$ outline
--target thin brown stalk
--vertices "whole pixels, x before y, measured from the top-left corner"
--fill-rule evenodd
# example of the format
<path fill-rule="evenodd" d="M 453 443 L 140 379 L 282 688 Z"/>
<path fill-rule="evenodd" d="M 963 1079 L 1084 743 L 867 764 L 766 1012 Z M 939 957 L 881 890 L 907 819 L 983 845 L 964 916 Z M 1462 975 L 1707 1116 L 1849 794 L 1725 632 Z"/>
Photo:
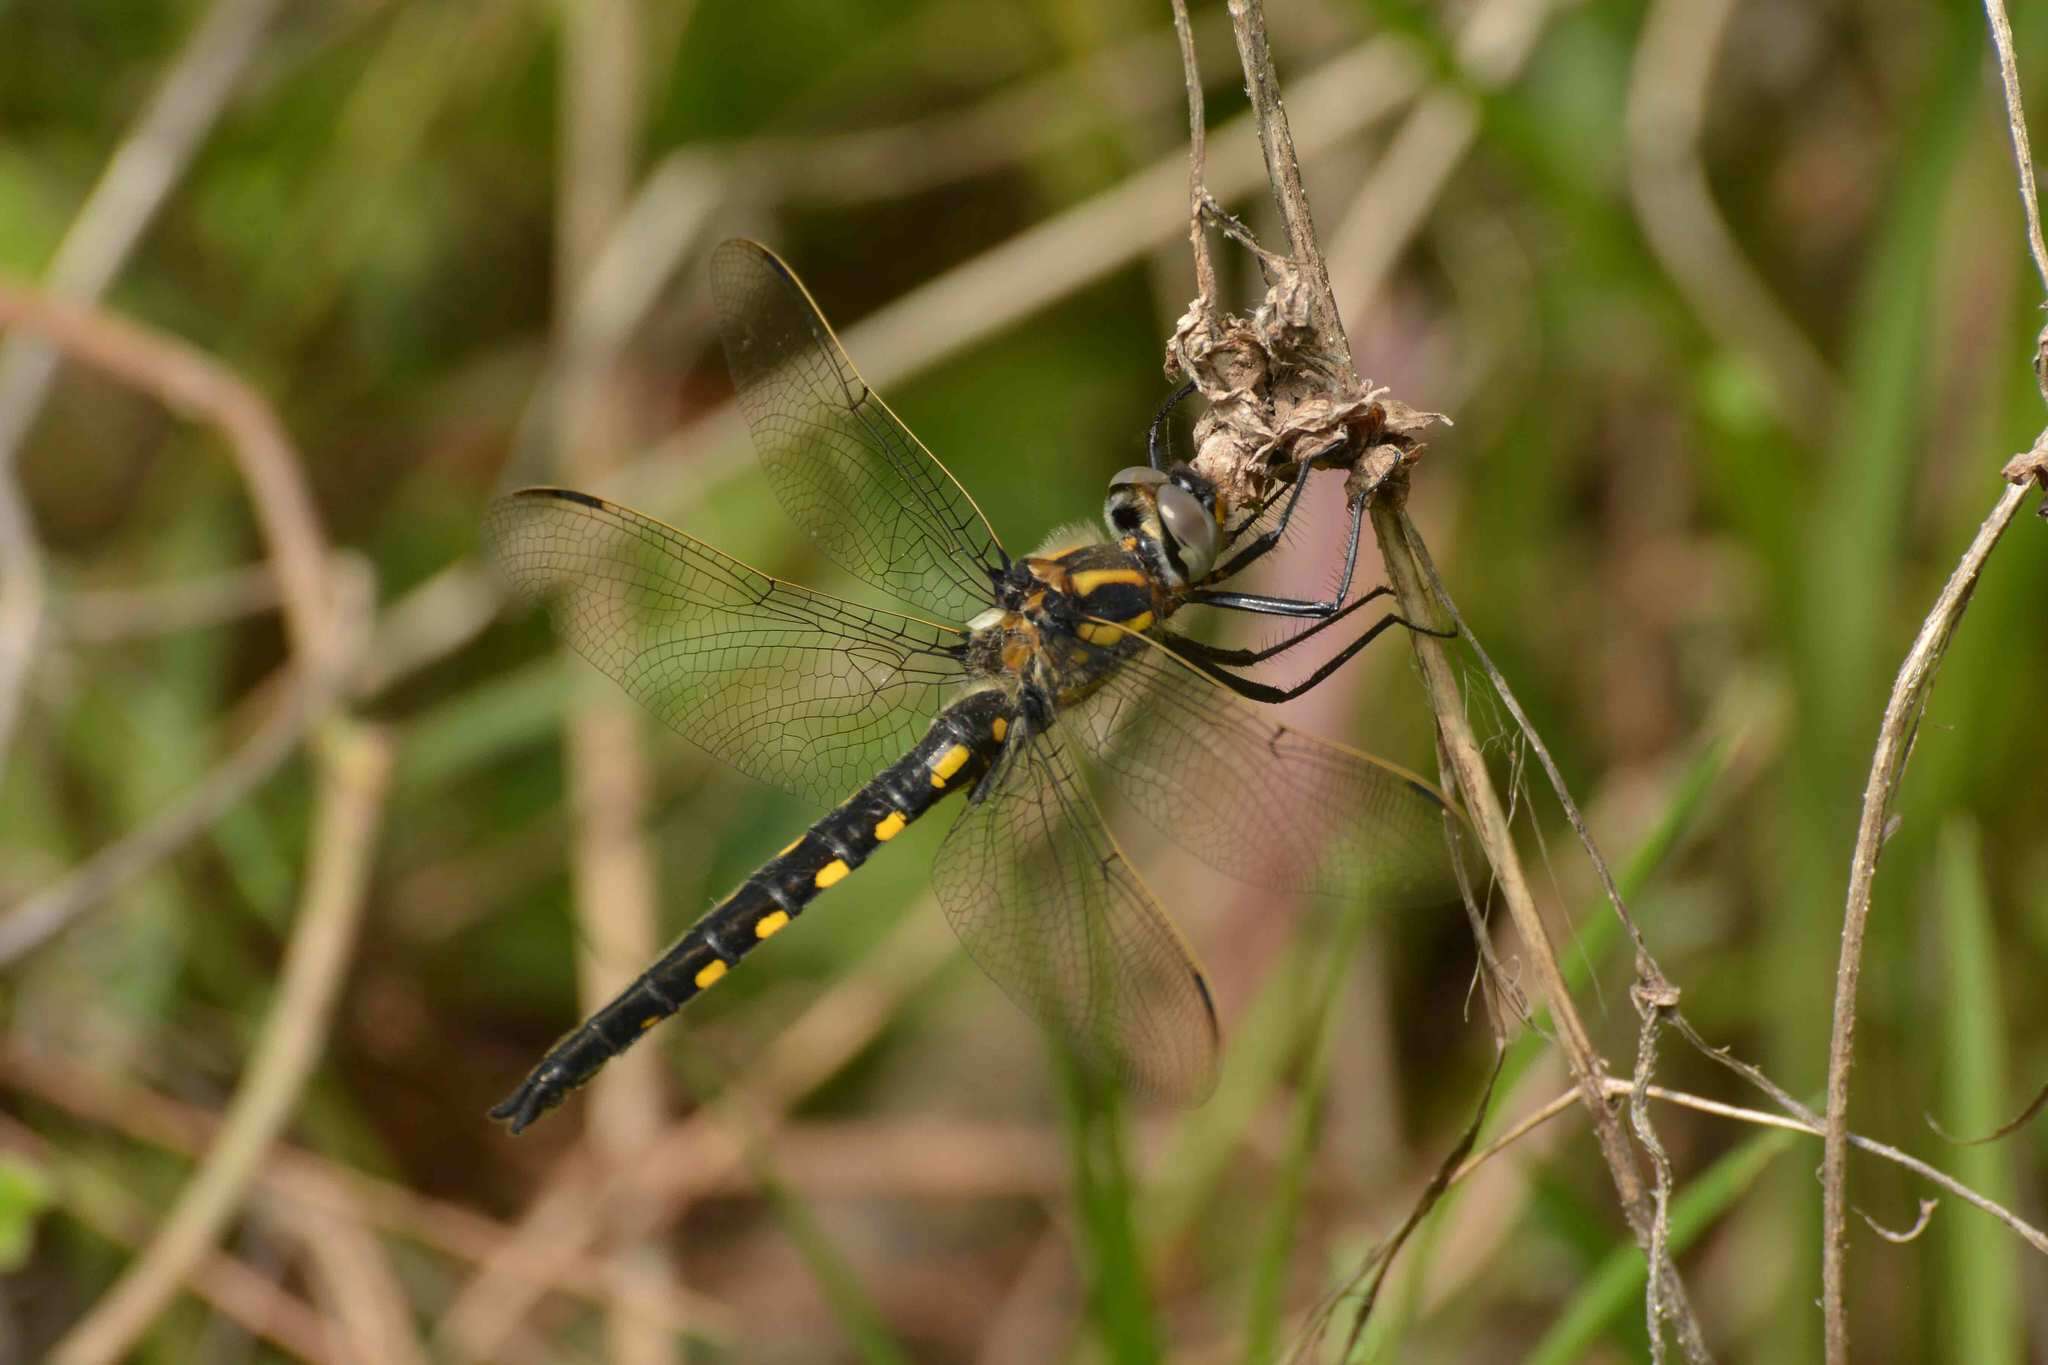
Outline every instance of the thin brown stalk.
<path fill-rule="evenodd" d="M 1280 96 L 1280 86 L 1267 35 L 1262 0 L 1229 0 L 1228 10 L 1252 108 L 1251 117 L 1258 133 L 1269 185 L 1288 240 L 1289 255 L 1309 291 L 1310 316 L 1321 352 L 1346 369 L 1337 377 L 1348 388 L 1357 389 L 1359 380 L 1331 289 L 1328 270 L 1318 243 L 1300 171 L 1299 157 Z"/>
<path fill-rule="evenodd" d="M 1851 1133 L 1850 1145 L 1909 1171 L 1997 1220 L 2044 1256 L 2048 1254 L 2048 1233 L 1943 1171 L 1891 1145 Z M 1747 1124 L 1824 1137 L 1826 1129 L 1822 1116 L 1786 1097 L 1793 1113 L 1774 1114 L 1652 1084 L 1646 1091 L 1651 1098 L 1693 1111 Z M 1576 1089 L 1562 1093 L 1536 1109 L 1463 1163 L 1453 1177 L 1453 1184 L 1466 1178 L 1550 1120 L 1571 1109 L 1580 1097 Z M 1618 1098 L 1629 1094 L 1637 1087 L 1632 1078 L 1603 1077 L 1602 1091 Z"/>
<path fill-rule="evenodd" d="M 1197 426 L 1198 465 L 1235 493 L 1255 496 L 1278 464 L 1346 455 L 1353 468 L 1353 497 L 1371 494 L 1374 531 L 1404 615 L 1414 622 L 1436 621 L 1413 547 L 1420 543 L 1402 508 L 1407 466 L 1420 452 L 1416 434 L 1436 419 L 1359 385 L 1314 234 L 1257 0 L 1233 0 L 1229 6 L 1272 192 L 1287 230 L 1291 258 L 1272 258 L 1251 244 L 1268 276 L 1268 299 L 1255 320 L 1216 318 L 1197 304 L 1176 330 L 1170 354 L 1212 394 L 1211 409 Z M 1534 966 L 1633 1233 L 1651 1261 L 1648 1311 L 1659 1325 L 1670 1322 L 1689 1362 L 1711 1358 L 1674 1266 L 1661 1254 L 1664 1243 L 1658 1205 L 1646 1190 L 1627 1136 L 1596 1084 L 1606 1071 L 1572 1002 L 1473 732 L 1447 655 L 1438 640 L 1417 636 L 1416 643 L 1447 767 L 1471 811 L 1478 835 Z M 1267 368 L 1255 393 L 1217 371 L 1216 360 L 1247 349 Z M 1271 328 L 1270 318 L 1292 315 L 1308 323 L 1317 346 L 1301 346 Z"/>
<path fill-rule="evenodd" d="M 1189 202 L 1189 237 L 1198 298 L 1211 309 L 1217 306 L 1218 282 L 1206 228 L 1205 213 L 1210 194 L 1207 184 L 1206 115 L 1194 35 L 1185 0 L 1173 0 L 1173 17 L 1183 69 L 1189 128 L 1188 184 Z"/>
<path fill-rule="evenodd" d="M 65 880 L 21 902 L 0 924 L 0 964 L 21 957 L 182 846 L 286 759 L 344 680 L 343 662 L 355 656 L 334 597 L 345 581 L 330 569 L 329 552 L 296 453 L 266 400 L 234 374 L 181 341 L 131 322 L 18 285 L 0 282 L 0 325 L 29 328 L 66 355 L 99 368 L 179 412 L 200 416 L 222 430 L 242 475 L 268 546 L 294 656 L 285 696 L 254 735 L 158 819 L 89 858 Z"/>
<path fill-rule="evenodd" d="M 138 587 L 75 590 L 66 594 L 64 618 L 58 627 L 65 639 L 95 644 L 162 635 L 236 622 L 242 618 L 275 609 L 279 602 L 277 587 L 266 566 L 253 565 L 191 580 Z"/>
<path fill-rule="evenodd" d="M 118 316 L 64 300 L 45 290 L 0 280 L 0 327 L 29 329 L 71 359 L 87 363 L 179 413 L 198 417 L 220 428 L 250 494 L 255 515 L 270 550 L 294 654 L 306 665 L 320 660 L 333 643 L 324 630 L 328 606 L 328 548 L 291 442 L 267 401 L 236 374 L 182 340 Z"/>
<path fill-rule="evenodd" d="M 512 1229 L 467 1207 L 427 1197 L 400 1184 L 340 1165 L 308 1150 L 280 1142 L 273 1145 L 260 1179 L 271 1200 L 334 1209 L 452 1257 L 480 1264 L 496 1255 L 513 1236 Z M 17 1043 L 0 1046 L 0 1075 L 25 1093 L 87 1121 L 103 1125 L 127 1137 L 191 1158 L 207 1148 L 219 1133 L 220 1117 L 132 1084 L 99 1075 L 68 1058 L 39 1057 Z M 655 1324 L 724 1344 L 733 1336 L 734 1326 L 711 1300 L 676 1289 L 663 1296 L 614 1299 L 604 1263 L 581 1254 L 553 1267 L 544 1286 L 600 1304 L 609 1298 Z"/>
<path fill-rule="evenodd" d="M 1618 1118 L 1607 1105 L 1600 1085 L 1607 1072 L 1571 999 L 1548 930 L 1539 913 L 1507 821 L 1466 714 L 1449 656 L 1440 640 L 1416 634 L 1413 639 L 1439 732 L 1458 788 L 1541 989 L 1539 993 L 1550 1009 L 1558 1041 L 1578 1086 L 1631 1229 L 1647 1257 L 1661 1242 L 1656 1209 Z M 1385 497 L 1374 498 L 1372 521 L 1403 615 L 1420 622 L 1438 619 L 1410 544 L 1420 542 L 1404 511 Z M 1674 1267 L 1666 1259 L 1652 1278 L 1688 1360 L 1711 1359 Z"/>
<path fill-rule="evenodd" d="M 575 0 L 563 6 L 557 285 L 563 304 L 556 338 L 563 375 L 556 462 L 572 487 L 599 484 L 631 446 L 629 400 L 619 364 L 625 331 L 591 326 L 594 309 L 580 305 L 629 206 L 639 144 L 642 78 L 638 0 Z M 642 830 L 652 778 L 638 710 L 613 688 L 588 680 L 569 716 L 566 739 L 580 992 L 585 1013 L 593 1012 L 627 986 L 660 946 L 654 867 Z M 591 1150 L 601 1165 L 629 1161 L 649 1143 L 665 1122 L 662 1054 L 644 1047 L 615 1059 L 590 1085 L 585 1102 Z M 661 1294 L 674 1284 L 675 1271 L 661 1237 L 650 1235 L 646 1210 L 622 1203 L 608 1215 L 612 1281 L 626 1294 Z M 605 1316 L 606 1357 L 623 1365 L 662 1365 L 672 1358 L 672 1335 L 629 1312 L 613 1311 Z"/>
<path fill-rule="evenodd" d="M 1831 1027 L 1823 1167 L 1822 1294 L 1825 1351 L 1829 1365 L 1847 1365 L 1850 1355 L 1846 1284 L 1848 1108 L 1857 991 L 1873 884 L 1891 806 L 1935 672 L 1959 623 L 1984 563 L 2027 496 L 2029 478 L 2048 488 L 2048 432 L 2042 433 L 2030 453 L 2009 463 L 2001 473 L 2010 483 L 1940 593 L 1903 662 L 1887 704 L 1864 793 L 1849 879 Z M 2048 292 L 2048 262 L 2010 24 L 2002 0 L 1984 0 L 1999 65 L 2030 254 Z M 2044 331 L 2034 359 L 2037 379 L 2048 398 L 2048 331 Z"/>
<path fill-rule="evenodd" d="M 500 1253 L 482 1265 L 451 1302 L 436 1331 L 437 1342 L 459 1359 L 491 1359 L 547 1286 L 553 1264 L 581 1255 L 597 1236 L 609 1209 L 626 1200 L 674 1216 L 684 1197 L 714 1172 L 745 1163 L 748 1144 L 729 1107 L 743 1103 L 754 1131 L 759 1133 L 861 1052 L 921 985 L 947 961 L 956 944 L 927 897 L 871 954 L 871 965 L 849 975 L 816 999 L 726 1090 L 721 1102 L 669 1128 L 648 1148 L 628 1162 L 598 1169 L 578 1150 L 565 1157 Z"/>
<path fill-rule="evenodd" d="M 217 1140 L 146 1250 L 51 1352 L 52 1365 L 98 1365 L 123 1358 L 177 1293 L 237 1210 L 319 1058 L 360 922 L 391 763 L 390 743 L 380 732 L 335 721 L 323 737 L 320 790 L 307 883 L 283 966 L 278 995 Z"/>
<path fill-rule="evenodd" d="M 1985 0 L 1985 8 L 1998 62 L 2014 155 L 2018 188 L 2023 210 L 2030 253 L 2044 287 L 2048 293 L 2048 245 L 2044 239 L 2034 166 L 2026 124 L 2013 35 L 2003 0 Z"/>
<path fill-rule="evenodd" d="M 211 129 L 256 51 L 281 0 L 217 0 L 197 25 L 67 229 L 43 281 L 50 293 L 82 303 L 96 302 L 118 274 Z M 10 336 L 0 344 L 0 762 L 8 750 L 27 675 L 43 626 L 45 582 L 34 527 L 16 476 L 20 448 L 49 390 L 57 365 L 57 352 L 45 342 Z"/>
<path fill-rule="evenodd" d="M 252 1336 L 270 1342 L 301 1361 L 321 1363 L 338 1358 L 331 1352 L 325 1323 L 318 1311 L 245 1262 L 225 1252 L 210 1251 L 193 1266 L 182 1288 Z M 0 1115 L 0 1149 L 20 1154 L 53 1173 L 57 1202 L 81 1225 L 117 1247 L 132 1247 L 145 1240 L 151 1220 L 144 1204 L 124 1186 L 10 1117 Z"/>
<path fill-rule="evenodd" d="M 1848 1108 L 1857 994 L 1874 881 L 1893 802 L 1910 753 L 1920 717 L 1935 676 L 1989 556 L 2029 494 L 2026 484 L 2008 485 L 1935 600 L 1901 666 L 1887 702 L 1864 792 L 1849 876 L 1834 999 L 1827 1090 L 1826 1131 L 1823 1165 L 1823 1307 L 1826 1350 L 1830 1365 L 1846 1365 L 1850 1358 L 1846 1290 Z"/>
<path fill-rule="evenodd" d="M 415 1329 L 407 1292 L 382 1244 L 346 1206 L 277 1202 L 270 1212 L 280 1217 L 302 1250 L 317 1301 L 326 1309 L 345 1359 L 387 1365 L 427 1365 L 428 1357 Z"/>

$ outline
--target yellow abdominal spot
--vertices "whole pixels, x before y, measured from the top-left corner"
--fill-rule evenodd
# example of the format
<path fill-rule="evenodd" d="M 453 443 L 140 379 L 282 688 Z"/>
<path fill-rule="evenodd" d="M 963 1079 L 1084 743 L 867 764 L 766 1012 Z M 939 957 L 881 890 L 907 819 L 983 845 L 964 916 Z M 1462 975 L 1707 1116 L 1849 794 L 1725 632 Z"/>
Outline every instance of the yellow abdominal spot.
<path fill-rule="evenodd" d="M 761 917 L 755 924 L 754 929 L 758 939 L 767 939 L 789 923 L 789 916 L 785 911 L 777 910 Z"/>
<path fill-rule="evenodd" d="M 641 1021 L 639 1028 L 643 1031 L 650 1029 L 660 1022 L 662 1016 L 657 1014 L 647 1017 Z"/>
<path fill-rule="evenodd" d="M 1140 570 L 1133 568 L 1111 568 L 1079 571 L 1070 576 L 1073 593 L 1086 597 L 1105 585 L 1145 586 L 1147 579 Z"/>
<path fill-rule="evenodd" d="M 936 788 L 943 788 L 948 780 L 960 771 L 970 759 L 972 753 L 965 745 L 955 744 L 935 760 L 932 767 L 932 785 Z"/>
<path fill-rule="evenodd" d="M 695 984 L 700 990 L 707 988 L 723 977 L 728 969 L 726 963 L 720 960 L 714 960 L 699 970 L 695 977 Z"/>
<path fill-rule="evenodd" d="M 901 811 L 892 811 L 875 825 L 874 834 L 878 841 L 887 842 L 903 830 L 907 825 L 907 819 Z"/>
<path fill-rule="evenodd" d="M 815 885 L 821 890 L 830 887 L 848 875 L 851 869 L 844 860 L 835 859 L 819 870 L 815 878 Z"/>

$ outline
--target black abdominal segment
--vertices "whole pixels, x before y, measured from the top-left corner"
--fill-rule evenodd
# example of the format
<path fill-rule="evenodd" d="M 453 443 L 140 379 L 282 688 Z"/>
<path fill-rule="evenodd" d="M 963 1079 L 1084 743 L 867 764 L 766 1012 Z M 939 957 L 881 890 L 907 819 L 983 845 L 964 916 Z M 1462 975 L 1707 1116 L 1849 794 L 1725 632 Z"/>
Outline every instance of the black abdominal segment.
<path fill-rule="evenodd" d="M 708 912 L 635 982 L 555 1045 L 512 1096 L 491 1111 L 492 1117 L 508 1121 L 515 1134 L 588 1080 L 602 1065 L 722 977 L 742 957 L 789 925 L 816 896 L 839 882 L 948 794 L 972 789 L 999 752 L 1011 724 L 1011 704 L 1000 691 L 990 690 L 968 695 L 944 709 L 910 753 L 886 769 L 751 876 L 732 895 Z"/>

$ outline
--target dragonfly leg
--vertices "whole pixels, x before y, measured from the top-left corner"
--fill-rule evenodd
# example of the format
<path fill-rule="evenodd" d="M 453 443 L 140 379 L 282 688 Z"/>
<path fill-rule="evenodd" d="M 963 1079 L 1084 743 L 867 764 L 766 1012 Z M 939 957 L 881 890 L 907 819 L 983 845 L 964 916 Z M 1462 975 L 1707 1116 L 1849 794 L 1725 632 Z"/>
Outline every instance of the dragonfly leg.
<path fill-rule="evenodd" d="M 1147 440 L 1148 458 L 1152 468 L 1163 472 L 1171 465 L 1170 435 L 1167 430 L 1167 424 L 1172 413 L 1179 404 L 1194 393 L 1198 385 L 1191 378 L 1171 393 L 1157 412 L 1148 429 Z"/>
<path fill-rule="evenodd" d="M 1300 467 L 1278 521 L 1274 526 L 1256 536 L 1251 542 L 1210 575 L 1210 580 L 1219 581 L 1235 575 L 1273 549 L 1282 540 L 1307 486 L 1311 467 L 1305 462 Z M 1270 498 L 1264 505 L 1270 506 Z"/>
<path fill-rule="evenodd" d="M 1188 601 L 1218 608 L 1297 618 L 1328 618 L 1340 613 L 1354 574 L 1366 503 L 1361 497 L 1351 504 L 1351 520 L 1341 579 L 1331 596 L 1325 600 L 1296 599 L 1225 591 L 1198 589 L 1188 594 Z M 1270 550 L 1284 532 L 1308 479 L 1309 468 L 1304 465 L 1279 523 L 1218 572 L 1218 578 L 1236 573 L 1248 562 Z"/>
<path fill-rule="evenodd" d="M 1228 649 L 1180 635 L 1169 635 L 1166 640 L 1174 650 L 1190 658 L 1199 657 L 1209 662 L 1236 667 L 1254 665 L 1289 650 L 1344 620 L 1368 603 L 1392 594 L 1389 587 L 1382 585 L 1343 606 L 1340 610 L 1266 647 L 1255 649 Z"/>
<path fill-rule="evenodd" d="M 1452 638 L 1456 631 L 1438 631 L 1419 626 L 1396 614 L 1389 613 L 1299 683 L 1285 688 L 1245 678 L 1229 671 L 1216 661 L 1196 654 L 1183 655 L 1189 663 L 1235 693 L 1250 700 L 1266 703 L 1284 702 L 1299 696 L 1317 686 L 1389 628 L 1396 625 L 1439 638 Z"/>

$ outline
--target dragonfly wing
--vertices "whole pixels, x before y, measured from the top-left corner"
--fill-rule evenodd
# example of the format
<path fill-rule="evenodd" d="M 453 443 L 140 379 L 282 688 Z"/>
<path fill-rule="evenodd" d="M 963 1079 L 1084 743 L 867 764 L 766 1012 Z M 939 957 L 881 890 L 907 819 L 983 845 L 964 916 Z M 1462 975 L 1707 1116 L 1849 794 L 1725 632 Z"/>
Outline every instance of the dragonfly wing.
<path fill-rule="evenodd" d="M 991 602 L 990 573 L 1005 563 L 994 533 L 970 496 L 861 378 L 806 289 L 782 261 L 757 243 L 731 239 L 715 250 L 710 267 L 724 345 L 741 403 L 771 484 L 788 515 L 839 565 L 898 599 L 949 622 L 966 621 Z"/>
<path fill-rule="evenodd" d="M 1061 714 L 1061 726 L 1077 736 L 1107 788 L 1180 846 L 1217 870 L 1250 883 L 1401 906 L 1443 899 L 1454 888 L 1443 828 L 1449 805 L 1441 792 L 1410 771 L 1268 719 L 1159 643 L 1146 639 L 1097 692 Z"/>
<path fill-rule="evenodd" d="M 774 578 L 658 521 L 588 494 L 536 487 L 499 499 L 488 514 L 485 535 L 493 557 L 523 597 L 546 604 L 561 638 L 666 723 L 739 770 L 821 803 L 837 801 L 915 744 L 962 670 L 954 651 L 964 637 L 948 627 L 849 602 Z"/>
<path fill-rule="evenodd" d="M 1219 1032 L 1206 982 L 1186 943 L 1119 850 L 1056 737 L 1041 735 L 1013 740 L 941 845 L 934 877 L 936 895 L 970 956 L 1016 1003 L 1073 1046 L 1087 1063 L 1143 1092 L 1183 1105 L 1206 1099 L 1215 1082 Z"/>

